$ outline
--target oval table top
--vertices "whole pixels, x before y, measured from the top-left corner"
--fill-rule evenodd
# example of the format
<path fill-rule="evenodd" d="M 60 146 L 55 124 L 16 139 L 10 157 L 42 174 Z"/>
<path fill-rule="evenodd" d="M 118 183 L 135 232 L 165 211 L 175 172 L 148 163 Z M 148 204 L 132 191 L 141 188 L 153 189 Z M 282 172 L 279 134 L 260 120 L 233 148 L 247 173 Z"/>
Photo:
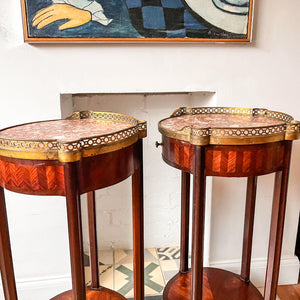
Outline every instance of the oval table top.
<path fill-rule="evenodd" d="M 146 122 L 138 120 L 130 116 L 116 113 L 106 112 L 100 112 L 84 111 L 82 112 L 76 112 L 66 119 L 37 122 L 19 125 L 0 130 L 0 155 L 13 158 L 45 160 L 58 160 L 62 162 L 67 162 L 76 161 L 83 157 L 92 156 L 117 150 L 135 143 L 138 139 L 146 136 Z"/>
<path fill-rule="evenodd" d="M 159 122 L 159 131 L 165 136 L 188 142 L 195 145 L 206 145 L 210 144 L 223 145 L 238 145 L 259 144 L 279 141 L 284 140 L 294 140 L 299 138 L 299 122 L 294 120 L 291 116 L 283 113 L 271 111 L 266 109 L 254 108 L 208 107 L 202 107 L 192 108 L 182 107 L 177 110 L 168 118 L 164 119 Z"/>

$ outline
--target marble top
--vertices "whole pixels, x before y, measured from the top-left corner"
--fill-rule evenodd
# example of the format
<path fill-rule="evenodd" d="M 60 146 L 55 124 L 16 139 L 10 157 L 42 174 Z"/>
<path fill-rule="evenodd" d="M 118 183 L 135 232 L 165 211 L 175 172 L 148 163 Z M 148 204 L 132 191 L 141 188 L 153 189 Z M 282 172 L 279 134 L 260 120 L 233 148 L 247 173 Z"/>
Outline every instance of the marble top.
<path fill-rule="evenodd" d="M 175 131 L 179 131 L 188 126 L 195 128 L 242 128 L 270 126 L 282 125 L 286 122 L 275 119 L 269 118 L 263 116 L 257 115 L 256 116 L 250 115 L 224 114 L 199 114 L 195 115 L 184 115 L 177 117 L 172 117 L 161 121 L 160 126 L 164 129 Z"/>
<path fill-rule="evenodd" d="M 70 162 L 77 161 L 84 157 L 94 156 L 122 149 L 136 143 L 138 139 L 146 138 L 147 128 L 146 121 L 138 120 L 130 116 L 117 113 L 105 112 L 81 111 L 83 112 L 76 112 L 66 119 L 62 120 L 55 120 L 23 124 L 0 130 L 0 156 L 22 159 L 51 160 L 58 160 L 62 162 Z"/>
<path fill-rule="evenodd" d="M 174 111 L 169 118 L 164 119 L 159 122 L 158 129 L 163 136 L 188 142 L 194 145 L 204 146 L 209 144 L 214 145 L 248 145 L 270 143 L 285 140 L 295 140 L 300 138 L 300 122 L 294 120 L 292 116 L 280 112 L 268 110 L 264 108 L 219 107 L 181 107 Z"/>
<path fill-rule="evenodd" d="M 135 125 L 128 122 L 121 122 L 109 120 L 81 119 L 77 119 L 73 120 L 59 120 L 39 122 L 16 126 L 0 131 L 0 138 L 14 140 L 53 140 L 67 142 L 76 141 L 88 137 L 100 136 L 115 133 L 119 131 L 127 129 Z"/>

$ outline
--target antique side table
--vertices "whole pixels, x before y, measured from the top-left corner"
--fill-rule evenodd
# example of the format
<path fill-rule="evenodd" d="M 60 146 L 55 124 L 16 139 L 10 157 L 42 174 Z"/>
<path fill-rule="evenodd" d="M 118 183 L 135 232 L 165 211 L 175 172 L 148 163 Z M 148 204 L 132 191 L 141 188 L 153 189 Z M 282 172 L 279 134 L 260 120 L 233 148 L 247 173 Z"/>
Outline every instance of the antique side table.
<path fill-rule="evenodd" d="M 162 145 L 162 157 L 166 163 L 182 171 L 181 214 L 181 249 L 180 272 L 170 280 L 164 291 L 164 300 L 209 300 L 213 299 L 222 300 L 254 300 L 258 299 L 275 300 L 278 279 L 284 221 L 292 140 L 299 139 L 299 123 L 290 116 L 279 112 L 275 112 L 264 109 L 230 108 L 226 107 L 201 107 L 199 108 L 181 108 L 175 111 L 170 117 L 159 122 L 159 130 L 162 135 L 162 143 L 157 142 L 157 146 Z M 245 216 L 242 260 L 241 271 L 240 275 L 216 268 L 203 268 L 203 246 L 205 207 L 205 186 L 206 176 L 243 177 L 248 177 Z M 268 258 L 264 297 L 259 292 L 250 281 L 250 269 L 256 190 L 257 176 L 266 174 L 276 172 L 271 223 Z M 188 267 L 190 173 L 193 174 L 193 183 L 192 258 L 191 271 Z"/>
<path fill-rule="evenodd" d="M 60 195 L 66 198 L 72 278 L 72 290 L 54 297 L 53 299 L 94 300 L 111 300 L 126 299 L 122 295 L 100 286 L 98 274 L 97 240 L 95 206 L 95 196 L 94 191 L 117 183 L 132 175 L 133 240 L 134 262 L 134 297 L 138 300 L 144 300 L 143 219 L 143 175 L 142 152 L 142 138 L 146 136 L 146 122 L 137 120 L 129 116 L 113 113 L 85 111 L 75 113 L 67 119 L 32 123 L 8 128 L 0 131 L 0 263 L 5 299 L 16 300 L 17 296 L 12 259 L 4 194 L 4 188 L 19 193 L 39 195 Z M 90 242 L 91 270 L 92 282 L 90 287 L 86 288 L 84 273 L 80 197 L 83 193 L 88 193 L 89 236 Z"/>

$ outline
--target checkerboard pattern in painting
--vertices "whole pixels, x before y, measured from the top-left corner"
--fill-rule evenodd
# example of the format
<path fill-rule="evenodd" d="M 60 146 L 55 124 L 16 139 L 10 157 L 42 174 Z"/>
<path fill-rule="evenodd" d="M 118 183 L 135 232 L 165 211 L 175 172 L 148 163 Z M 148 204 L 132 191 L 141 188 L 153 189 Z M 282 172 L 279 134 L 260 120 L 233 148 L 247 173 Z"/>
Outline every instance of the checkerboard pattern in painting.
<path fill-rule="evenodd" d="M 146 37 L 167 38 L 175 38 L 194 37 L 195 33 L 201 34 L 209 29 L 195 19 L 184 6 L 181 0 L 126 0 L 126 2 L 132 24 L 141 35 Z"/>
<path fill-rule="evenodd" d="M 214 26 L 206 21 L 198 15 L 192 12 L 186 4 L 181 0 L 126 0 L 126 4 L 128 9 L 131 22 L 134 27 L 142 36 L 150 38 L 219 38 L 217 39 L 228 38 L 228 33 L 231 38 L 243 38 L 244 36 L 227 32 Z"/>

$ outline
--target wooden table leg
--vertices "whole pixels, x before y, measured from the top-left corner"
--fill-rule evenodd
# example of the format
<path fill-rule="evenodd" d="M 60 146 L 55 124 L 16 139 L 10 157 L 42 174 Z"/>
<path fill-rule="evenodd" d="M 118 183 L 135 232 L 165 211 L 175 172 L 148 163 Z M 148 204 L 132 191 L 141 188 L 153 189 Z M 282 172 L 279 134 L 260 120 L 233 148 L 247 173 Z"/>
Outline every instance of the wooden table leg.
<path fill-rule="evenodd" d="M 0 268 L 1 272 L 4 295 L 6 300 L 17 300 L 17 296 L 15 280 L 13 265 L 10 242 L 8 225 L 6 208 L 5 201 L 4 189 L 0 186 Z"/>
<path fill-rule="evenodd" d="M 205 185 L 206 180 L 205 175 L 205 148 L 200 146 L 194 146 L 194 162 L 193 185 L 193 218 L 192 241 L 192 264 L 191 273 L 192 279 L 191 285 L 192 291 L 191 300 L 202 300 L 203 280 L 203 259 L 204 237 L 205 209 Z"/>
<path fill-rule="evenodd" d="M 290 159 L 292 142 L 287 142 L 286 144 L 284 160 L 284 166 L 282 171 L 276 172 L 275 179 L 275 184 L 274 191 L 272 212 L 271 219 L 269 247 L 267 268 L 266 275 L 265 287 L 264 300 L 275 300 L 276 296 L 279 272 L 282 243 L 284 224 L 286 205 L 287 193 Z"/>
<path fill-rule="evenodd" d="M 252 249 L 253 233 L 254 220 L 255 208 L 256 195 L 257 181 L 257 176 L 253 177 L 248 177 L 247 186 L 246 206 L 245 211 L 244 231 L 243 244 L 242 264 L 241 271 L 241 277 L 243 281 L 248 282 L 250 281 L 250 269 Z"/>
<path fill-rule="evenodd" d="M 181 234 L 180 257 L 180 272 L 184 273 L 189 271 L 188 270 L 189 245 L 189 214 L 190 204 L 189 206 L 190 198 L 190 174 L 186 172 L 182 171 L 181 188 Z"/>
<path fill-rule="evenodd" d="M 133 252 L 134 262 L 133 260 L 134 268 L 134 300 L 144 300 L 144 227 L 143 196 L 143 152 L 142 141 L 141 139 L 135 144 L 134 153 L 134 173 L 132 176 L 132 198 L 133 220 Z"/>
<path fill-rule="evenodd" d="M 85 300 L 86 298 L 85 286 L 84 265 L 82 234 L 81 214 L 80 199 L 78 188 L 77 166 L 76 163 L 66 163 L 64 166 L 65 186 L 66 194 L 67 210 L 68 224 L 69 234 L 70 256 L 71 262 L 72 280 L 72 284 L 73 300 Z"/>
<path fill-rule="evenodd" d="M 90 249 L 90 255 L 91 277 L 91 288 L 96 289 L 100 288 L 99 275 L 98 253 L 97 240 L 96 215 L 95 190 L 87 193 L 88 218 L 89 235 Z"/>

